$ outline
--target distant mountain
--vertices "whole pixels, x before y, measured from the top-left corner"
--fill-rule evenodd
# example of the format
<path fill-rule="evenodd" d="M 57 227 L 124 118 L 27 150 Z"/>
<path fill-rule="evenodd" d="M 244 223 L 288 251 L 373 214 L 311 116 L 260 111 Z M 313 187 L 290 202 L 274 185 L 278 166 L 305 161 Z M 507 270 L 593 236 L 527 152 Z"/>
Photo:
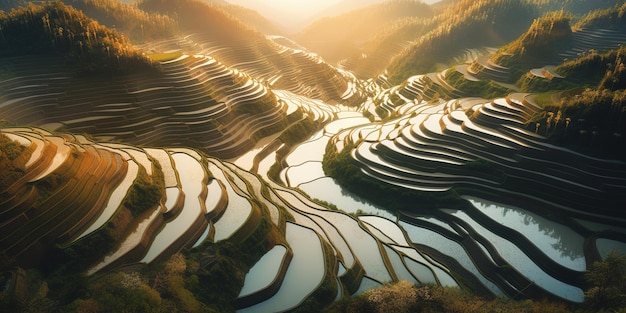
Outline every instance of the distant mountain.
<path fill-rule="evenodd" d="M 348 57 L 357 53 L 362 43 L 371 38 L 381 27 L 407 17 L 418 18 L 433 17 L 433 11 L 430 6 L 419 1 L 409 0 L 392 0 L 331 17 L 325 17 L 315 22 L 294 37 L 301 44 L 324 57 L 328 62 L 334 62 Z M 352 2 L 341 2 L 347 5 Z"/>
<path fill-rule="evenodd" d="M 325 17 L 329 17 L 341 15 L 348 12 L 353 11 L 370 6 L 376 4 L 380 4 L 389 1 L 385 0 L 343 0 L 319 12 L 310 18 L 317 19 Z"/>
<path fill-rule="evenodd" d="M 240 5 L 255 10 L 283 29 L 285 33 L 294 33 L 298 31 L 315 19 L 316 13 L 327 4 L 333 0 L 319 1 L 308 0 L 304 1 L 291 1 L 288 6 L 282 1 L 242 0 L 228 0 L 229 3 Z"/>
<path fill-rule="evenodd" d="M 245 7 L 240 5 L 236 5 L 227 3 L 220 4 L 225 11 L 231 14 L 240 20 L 253 27 L 260 32 L 267 35 L 279 35 L 284 33 L 285 31 L 275 23 L 271 21 L 267 18 L 256 11 Z"/>
<path fill-rule="evenodd" d="M 422 17 L 410 17 L 402 18 L 387 24 L 371 36 L 367 41 L 363 43 L 360 51 L 344 60 L 341 61 L 341 66 L 352 71 L 358 76 L 366 79 L 377 76 L 385 70 L 394 56 L 398 54 L 410 45 L 410 43 L 436 28 L 445 18 L 439 13 L 438 15 L 430 18 Z"/>

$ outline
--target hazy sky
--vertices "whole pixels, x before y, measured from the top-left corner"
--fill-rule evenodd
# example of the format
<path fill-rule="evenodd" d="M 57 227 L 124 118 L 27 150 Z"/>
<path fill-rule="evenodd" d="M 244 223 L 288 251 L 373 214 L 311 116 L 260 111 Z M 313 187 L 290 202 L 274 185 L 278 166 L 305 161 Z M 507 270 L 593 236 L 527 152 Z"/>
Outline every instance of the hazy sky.
<path fill-rule="evenodd" d="M 301 16 L 313 14 L 320 11 L 325 8 L 337 3 L 342 0 L 226 0 L 229 2 L 253 8 L 266 7 L 269 9 L 277 9 L 284 12 L 289 12 Z M 426 3 L 433 3 L 441 0 L 421 0 Z"/>
<path fill-rule="evenodd" d="M 341 0 L 265 0 L 261 1 L 257 0 L 229 0 L 229 2 L 238 4 L 246 6 L 251 4 L 253 2 L 257 2 L 256 7 L 260 3 L 274 9 L 279 9 L 280 11 L 292 13 L 300 15 L 306 15 L 314 13 L 320 11 L 324 8 L 336 3 Z"/>
<path fill-rule="evenodd" d="M 287 26 L 295 30 L 311 22 L 311 17 L 330 6 L 337 4 L 344 0 L 227 0 L 227 2 L 244 6 L 256 10 L 263 15 L 273 20 L 278 25 Z M 426 3 L 433 3 L 441 0 L 422 0 Z M 383 0 L 378 1 L 383 3 Z"/>
<path fill-rule="evenodd" d="M 281 8 L 288 11 L 304 13 L 313 13 L 322 10 L 322 9 L 340 1 L 338 0 L 296 0 L 298 1 L 290 0 L 267 0 L 263 2 L 273 5 L 274 7 Z"/>

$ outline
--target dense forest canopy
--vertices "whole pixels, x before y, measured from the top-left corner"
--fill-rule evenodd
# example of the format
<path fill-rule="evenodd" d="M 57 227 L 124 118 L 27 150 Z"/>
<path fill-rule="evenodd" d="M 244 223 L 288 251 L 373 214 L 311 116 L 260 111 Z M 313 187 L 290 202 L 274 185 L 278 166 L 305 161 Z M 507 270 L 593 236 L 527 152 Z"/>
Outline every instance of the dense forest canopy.
<path fill-rule="evenodd" d="M 136 5 L 123 3 L 113 0 L 66 0 L 64 3 L 84 12 L 87 16 L 96 20 L 101 24 L 109 28 L 116 29 L 122 32 L 131 40 L 136 44 L 169 37 L 176 33 L 176 25 L 170 17 L 158 14 L 149 14 L 139 9 Z"/>
<path fill-rule="evenodd" d="M 80 71 L 91 72 L 108 71 L 123 71 L 135 66 L 144 67 L 149 66 L 149 62 L 142 52 L 133 46 L 130 41 L 116 31 L 110 29 L 87 17 L 84 13 L 64 4 L 58 0 L 41 6 L 33 5 L 18 8 L 0 16 L 0 56 L 45 55 L 55 54 L 65 56 L 69 63 L 78 66 Z"/>

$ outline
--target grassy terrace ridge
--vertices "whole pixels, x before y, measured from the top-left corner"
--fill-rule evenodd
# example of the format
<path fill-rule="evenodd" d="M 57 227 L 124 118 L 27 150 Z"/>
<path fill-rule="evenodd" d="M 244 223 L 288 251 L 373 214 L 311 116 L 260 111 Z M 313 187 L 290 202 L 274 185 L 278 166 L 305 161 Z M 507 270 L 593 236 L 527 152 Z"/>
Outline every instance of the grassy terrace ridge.
<path fill-rule="evenodd" d="M 461 91 L 465 95 L 470 95 L 487 99 L 491 99 L 505 96 L 512 92 L 512 90 L 496 83 L 492 81 L 484 80 L 474 81 L 466 79 L 461 72 L 454 70 L 449 70 L 444 77 L 447 83 L 451 86 Z"/>
<path fill-rule="evenodd" d="M 324 171 L 330 176 L 338 180 L 342 185 L 347 187 L 350 191 L 360 195 L 372 202 L 390 208 L 394 208 L 399 211 L 410 211 L 414 206 L 417 203 L 426 208 L 435 208 L 441 206 L 451 206 L 462 201 L 454 191 L 449 191 L 444 193 L 434 194 L 423 192 L 413 191 L 398 187 L 379 181 L 364 174 L 358 163 L 353 160 L 351 154 L 354 146 L 347 146 L 339 153 L 334 152 L 329 144 L 324 159 Z"/>

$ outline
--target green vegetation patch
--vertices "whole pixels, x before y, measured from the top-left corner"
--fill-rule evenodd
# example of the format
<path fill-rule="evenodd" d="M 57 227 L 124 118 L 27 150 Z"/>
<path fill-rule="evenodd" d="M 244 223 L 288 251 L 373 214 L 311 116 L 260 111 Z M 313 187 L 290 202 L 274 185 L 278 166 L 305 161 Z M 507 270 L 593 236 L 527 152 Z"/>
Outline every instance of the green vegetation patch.
<path fill-rule="evenodd" d="M 226 240 L 215 243 L 206 243 L 188 253 L 188 259 L 194 270 L 193 274 L 197 276 L 197 284 L 190 289 L 199 301 L 204 303 L 217 312 L 230 312 L 234 311 L 233 305 L 243 286 L 246 275 L 251 267 L 270 249 L 275 245 L 284 242 L 284 237 L 272 222 L 263 214 L 255 231 L 247 238 L 243 242 L 237 243 L 230 240 Z"/>
<path fill-rule="evenodd" d="M 546 135 L 551 142 L 597 156 L 626 160 L 626 141 L 623 137 L 626 133 L 626 89 L 612 91 L 608 89 L 588 89 L 577 94 L 568 93 L 566 97 L 562 94 L 560 102 L 545 107 L 543 111 L 536 115 L 529 125 L 532 131 L 538 131 L 541 135 Z"/>
<path fill-rule="evenodd" d="M 123 204 L 131 210 L 134 216 L 138 216 L 143 212 L 158 205 L 160 200 L 163 199 L 165 187 L 164 176 L 161 169 L 153 166 L 153 175 L 149 176 L 144 168 L 140 167 L 138 174 L 123 202 Z M 153 164 L 158 164 L 158 162 L 153 162 Z"/>
<path fill-rule="evenodd" d="M 465 79 L 464 75 L 457 71 L 451 70 L 446 73 L 445 80 L 453 87 L 468 95 L 480 97 L 487 99 L 491 99 L 505 96 L 514 91 L 513 90 L 488 80 L 472 81 Z"/>
<path fill-rule="evenodd" d="M 183 55 L 183 53 L 181 52 L 173 52 L 169 53 L 161 53 L 151 54 L 147 56 L 154 62 L 158 62 L 167 61 L 173 60 Z"/>
<path fill-rule="evenodd" d="M 295 39 L 312 51 L 321 54 L 328 62 L 336 62 L 349 56 L 358 54 L 360 44 L 369 38 L 381 28 L 400 19 L 409 18 L 414 19 L 432 17 L 435 13 L 430 6 L 420 1 L 408 0 L 393 0 L 380 3 L 338 15 L 325 17 L 315 22 L 303 30 Z M 349 25 L 345 21 L 350 21 Z"/>
<path fill-rule="evenodd" d="M 25 174 L 25 165 L 32 153 L 32 151 L 12 140 L 8 137 L 0 133 L 0 191 L 5 189 L 18 180 Z"/>
<path fill-rule="evenodd" d="M 356 145 L 347 145 L 341 152 L 337 153 L 332 145 L 328 144 L 325 155 L 324 154 L 323 169 L 326 174 L 336 179 L 341 185 L 346 187 L 350 191 L 374 203 L 396 211 L 414 211 L 418 208 L 422 209 L 437 208 L 443 206 L 448 206 L 459 205 L 463 201 L 454 190 L 443 192 L 423 192 L 399 187 L 383 182 L 377 180 L 365 174 L 359 166 L 359 163 L 352 158 L 351 152 Z"/>
<path fill-rule="evenodd" d="M 626 47 L 622 46 L 603 53 L 598 53 L 595 49 L 584 53 L 578 58 L 564 62 L 554 69 L 554 71 L 565 78 L 540 78 L 536 77 L 530 73 L 526 74 L 519 79 L 517 83 L 524 92 L 544 92 L 552 90 L 563 90 L 584 87 L 617 90 L 626 88 Z"/>

